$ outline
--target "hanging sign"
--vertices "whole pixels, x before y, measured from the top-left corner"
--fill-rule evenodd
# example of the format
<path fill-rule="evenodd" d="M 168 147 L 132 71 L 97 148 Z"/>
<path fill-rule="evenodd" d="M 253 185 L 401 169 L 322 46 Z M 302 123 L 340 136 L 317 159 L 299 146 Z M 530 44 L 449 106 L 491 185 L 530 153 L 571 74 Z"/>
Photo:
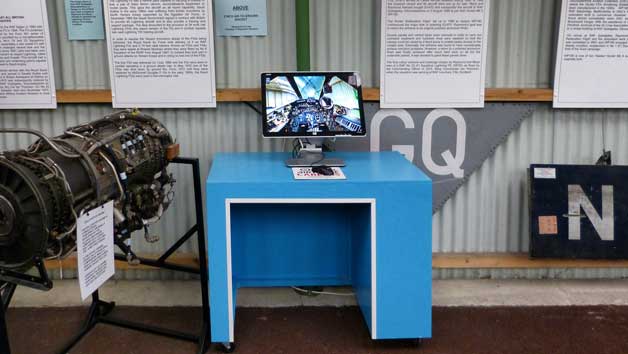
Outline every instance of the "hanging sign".
<path fill-rule="evenodd" d="M 83 214 L 78 217 L 76 230 L 77 234 L 77 246 L 79 283 L 82 300 L 84 300 L 96 290 L 115 273 L 113 222 L 113 200 L 101 206 L 93 209 Z"/>
<path fill-rule="evenodd" d="M 0 109 L 15 109 L 56 108 L 56 97 L 51 47 L 45 0 L 3 0 L 0 9 Z"/>
<path fill-rule="evenodd" d="M 100 40 L 104 39 L 104 24 L 103 17 L 102 0 L 65 0 L 65 8 L 67 28 L 69 40 Z"/>
<path fill-rule="evenodd" d="M 183 1 L 161 0 L 139 1 L 117 0 L 104 0 L 105 15 L 113 107 L 127 108 L 134 107 L 165 108 L 216 107 L 216 100 L 212 11 L 212 0 L 189 0 Z"/>
<path fill-rule="evenodd" d="M 215 0 L 216 25 L 217 35 L 222 36 L 267 36 L 267 5 L 266 0 Z"/>
<path fill-rule="evenodd" d="M 563 0 L 561 16 L 554 84 L 554 107 L 561 108 L 628 108 L 628 11 L 624 2 L 613 0 L 581 1 L 571 0 Z"/>
<path fill-rule="evenodd" d="M 434 0 L 415 1 L 399 0 L 382 0 L 380 80 L 380 100 L 382 108 L 484 107 L 485 74 L 488 32 L 489 0 L 454 0 L 450 1 Z"/>

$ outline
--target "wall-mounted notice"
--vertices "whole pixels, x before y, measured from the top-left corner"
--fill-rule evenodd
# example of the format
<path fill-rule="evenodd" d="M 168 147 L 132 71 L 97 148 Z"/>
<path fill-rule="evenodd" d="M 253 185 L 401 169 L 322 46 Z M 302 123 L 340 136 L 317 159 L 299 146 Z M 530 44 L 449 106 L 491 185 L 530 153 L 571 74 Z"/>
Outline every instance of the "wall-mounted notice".
<path fill-rule="evenodd" d="M 628 6 L 624 1 L 610 0 L 563 0 L 560 25 L 554 86 L 554 107 L 585 107 L 614 108 L 628 107 Z"/>
<path fill-rule="evenodd" d="M 100 40 L 104 39 L 104 25 L 102 7 L 102 0 L 65 0 L 65 8 L 67 28 L 69 40 Z"/>
<path fill-rule="evenodd" d="M 215 5 L 216 23 L 217 35 L 222 36 L 267 36 L 267 5 L 266 0 L 216 0 Z"/>
<path fill-rule="evenodd" d="M 104 0 L 113 107 L 216 107 L 213 30 L 211 0 Z"/>
<path fill-rule="evenodd" d="M 77 245 L 79 280 L 80 290 L 83 301 L 115 273 L 114 255 L 113 214 L 113 200 L 101 206 L 93 209 L 79 216 L 77 223 Z"/>
<path fill-rule="evenodd" d="M 382 0 L 381 43 L 380 99 L 381 107 L 390 108 L 483 107 L 489 8 L 489 0 L 425 0 L 419 1 L 397 0 Z"/>
<path fill-rule="evenodd" d="M 53 67 L 50 39 L 45 0 L 2 0 L 0 7 L 0 109 L 11 109 L 56 108 L 56 98 Z"/>

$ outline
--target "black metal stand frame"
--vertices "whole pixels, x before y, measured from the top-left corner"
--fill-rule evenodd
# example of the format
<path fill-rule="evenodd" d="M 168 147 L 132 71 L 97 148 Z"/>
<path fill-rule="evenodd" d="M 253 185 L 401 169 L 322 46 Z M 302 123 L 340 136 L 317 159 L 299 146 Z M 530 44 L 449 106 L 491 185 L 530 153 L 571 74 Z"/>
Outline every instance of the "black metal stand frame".
<path fill-rule="evenodd" d="M 171 163 L 191 165 L 193 170 L 193 186 L 195 198 L 196 223 L 165 252 L 158 259 L 152 259 L 137 257 L 140 264 L 158 268 L 200 275 L 202 299 L 202 327 L 199 334 L 192 334 L 111 317 L 110 313 L 115 306 L 115 302 L 107 302 L 100 299 L 97 289 L 92 295 L 92 300 L 87 319 L 79 333 L 75 335 L 59 354 L 66 354 L 86 335 L 98 324 L 101 323 L 186 341 L 197 342 L 198 354 L 203 354 L 209 349 L 211 334 L 209 315 L 208 275 L 206 243 L 205 238 L 203 208 L 200 178 L 200 166 L 198 158 L 177 157 Z M 186 242 L 194 233 L 197 233 L 199 261 L 199 268 L 168 262 L 168 258 Z M 127 260 L 126 255 L 117 253 L 114 257 L 118 260 Z M 115 243 L 125 252 L 130 250 L 121 244 Z"/>
<path fill-rule="evenodd" d="M 0 348 L 0 353 L 5 353 L 10 354 L 10 345 L 8 335 L 6 320 L 6 311 L 8 307 L 17 285 L 14 283 L 4 281 L 0 281 Z"/>
<path fill-rule="evenodd" d="M 42 290 L 46 291 L 51 289 L 53 285 L 49 277 L 43 261 L 41 257 L 37 256 L 34 260 L 34 266 L 38 273 L 38 275 L 34 275 L 25 273 L 18 272 L 0 267 L 0 286 L 2 283 L 27 286 L 38 290 Z"/>
<path fill-rule="evenodd" d="M 52 282 L 49 278 L 45 265 L 41 257 L 37 256 L 34 260 L 34 266 L 38 273 L 38 275 L 23 273 L 0 267 L 0 353 L 7 354 L 11 353 L 6 320 L 6 313 L 17 286 L 21 285 L 40 290 L 50 290 L 53 286 Z"/>

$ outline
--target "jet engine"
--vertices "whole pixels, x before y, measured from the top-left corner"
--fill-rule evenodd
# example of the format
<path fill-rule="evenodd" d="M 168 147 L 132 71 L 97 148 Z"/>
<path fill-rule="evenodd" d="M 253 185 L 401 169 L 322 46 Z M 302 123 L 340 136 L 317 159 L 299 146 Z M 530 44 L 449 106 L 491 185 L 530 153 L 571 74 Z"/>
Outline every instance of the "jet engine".
<path fill-rule="evenodd" d="M 167 171 L 168 162 L 178 155 L 178 146 L 166 128 L 157 120 L 138 111 L 126 110 L 111 114 L 95 121 L 67 129 L 62 135 L 49 137 L 35 130 L 6 128 L 0 129 L 0 133 L 25 133 L 37 136 L 37 140 L 24 150 L 6 151 L 0 153 L 0 267 L 15 271 L 25 271 L 34 265 L 36 259 L 64 258 L 76 249 L 76 224 L 78 215 L 109 201 L 114 200 L 114 234 L 116 244 L 123 247 L 133 231 L 145 229 L 148 242 L 156 240 L 148 234 L 148 226 L 157 221 L 173 199 L 175 181 Z"/>

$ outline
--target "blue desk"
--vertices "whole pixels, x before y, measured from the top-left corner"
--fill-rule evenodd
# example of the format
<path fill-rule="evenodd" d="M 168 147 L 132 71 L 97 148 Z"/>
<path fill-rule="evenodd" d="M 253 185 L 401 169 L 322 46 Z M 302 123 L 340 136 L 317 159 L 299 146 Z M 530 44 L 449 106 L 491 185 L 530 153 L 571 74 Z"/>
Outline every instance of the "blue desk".
<path fill-rule="evenodd" d="M 345 159 L 347 166 L 343 168 L 347 180 L 294 180 L 290 169 L 283 162 L 290 155 L 283 153 L 237 153 L 216 155 L 206 184 L 212 342 L 234 343 L 234 323 L 237 289 L 241 287 L 352 285 L 373 339 L 410 339 L 431 337 L 431 255 L 432 185 L 430 179 L 396 152 L 375 153 L 336 153 L 328 155 Z"/>

